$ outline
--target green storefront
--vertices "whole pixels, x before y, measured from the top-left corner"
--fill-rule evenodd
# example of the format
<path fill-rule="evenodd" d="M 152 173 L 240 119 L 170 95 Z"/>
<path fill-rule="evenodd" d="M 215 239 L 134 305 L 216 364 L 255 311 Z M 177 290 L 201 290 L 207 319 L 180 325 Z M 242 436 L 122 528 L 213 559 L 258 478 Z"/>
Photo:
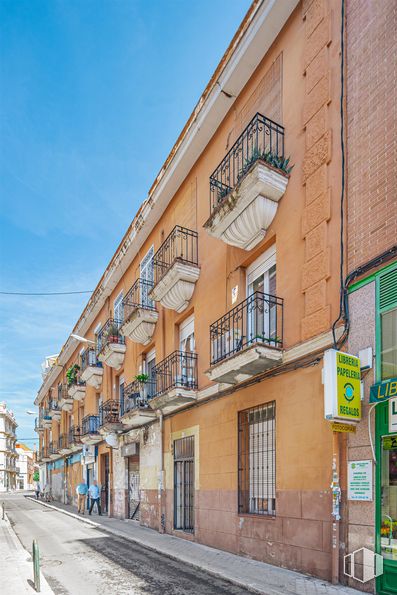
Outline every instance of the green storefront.
<path fill-rule="evenodd" d="M 397 264 L 395 263 L 375 275 L 376 305 L 376 374 L 377 384 L 371 388 L 371 402 L 376 402 L 375 413 L 376 420 L 375 453 L 377 461 L 375 475 L 376 532 L 375 541 L 376 552 L 383 556 L 383 573 L 377 580 L 377 594 L 382 595 L 397 594 L 397 404 Z"/>

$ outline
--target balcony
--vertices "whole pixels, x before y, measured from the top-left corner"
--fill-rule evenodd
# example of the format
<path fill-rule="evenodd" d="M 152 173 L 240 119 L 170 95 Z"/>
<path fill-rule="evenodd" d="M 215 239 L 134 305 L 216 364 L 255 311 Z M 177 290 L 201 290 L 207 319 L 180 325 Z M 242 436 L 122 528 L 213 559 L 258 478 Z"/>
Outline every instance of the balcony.
<path fill-rule="evenodd" d="M 103 376 L 103 369 L 102 364 L 97 358 L 96 352 L 94 348 L 88 348 L 84 350 L 81 356 L 80 377 L 82 381 L 88 385 L 94 387 L 97 391 L 101 388 Z"/>
<path fill-rule="evenodd" d="M 40 451 L 40 461 L 43 462 L 48 462 L 52 459 L 50 459 L 48 447 L 42 447 Z"/>
<path fill-rule="evenodd" d="M 83 418 L 82 422 L 81 435 L 81 439 L 82 443 L 90 445 L 95 444 L 102 441 L 102 437 L 99 433 L 99 415 L 88 415 Z"/>
<path fill-rule="evenodd" d="M 179 351 L 175 351 L 161 362 L 155 366 L 156 392 L 152 399 L 149 400 L 150 407 L 155 410 L 160 409 L 167 413 L 171 412 L 188 403 L 196 400 L 197 388 L 197 354 Z"/>
<path fill-rule="evenodd" d="M 250 296 L 210 326 L 211 362 L 211 367 L 206 373 L 211 381 L 233 384 L 244 381 L 249 378 L 277 365 L 282 359 L 283 335 L 283 299 L 259 292 L 255 292 Z"/>
<path fill-rule="evenodd" d="M 106 435 L 110 433 L 121 431 L 124 429 L 120 419 L 120 404 L 118 400 L 109 399 L 102 404 L 99 409 L 99 431 L 102 435 Z"/>
<path fill-rule="evenodd" d="M 67 383 L 67 389 L 69 397 L 76 401 L 81 401 L 85 398 L 86 389 L 85 382 L 81 378 L 80 371 L 80 367 L 78 364 L 74 364 L 66 371 Z"/>
<path fill-rule="evenodd" d="M 70 427 L 69 434 L 69 444 L 72 451 L 76 451 L 81 449 L 82 447 L 81 434 L 81 430 L 80 426 L 76 425 Z"/>
<path fill-rule="evenodd" d="M 44 431 L 43 418 L 42 414 L 40 414 L 38 418 L 37 416 L 35 419 L 35 425 L 34 430 L 38 433 Z"/>
<path fill-rule="evenodd" d="M 195 288 L 195 284 L 199 277 L 200 271 L 198 264 L 198 233 L 180 226 L 176 226 L 161 246 L 154 256 L 154 286 L 149 295 L 150 298 L 161 303 L 164 307 L 181 313 L 187 308 Z"/>
<path fill-rule="evenodd" d="M 124 336 L 121 334 L 120 329 L 121 323 L 119 320 L 109 319 L 101 329 L 97 336 L 97 340 L 96 351 L 98 360 L 115 369 L 119 370 L 123 364 L 126 349 Z"/>
<path fill-rule="evenodd" d="M 204 226 L 208 233 L 230 245 L 250 251 L 263 239 L 277 212 L 278 202 L 286 191 L 291 168 L 288 164 L 289 160 L 284 158 L 284 127 L 257 113 L 210 177 L 210 216 Z"/>
<path fill-rule="evenodd" d="M 56 399 L 51 399 L 49 403 L 49 413 L 51 416 L 55 421 L 59 421 L 61 419 L 61 415 L 62 411 L 58 400 Z"/>
<path fill-rule="evenodd" d="M 68 390 L 68 386 L 65 384 L 63 384 L 58 386 L 58 401 L 62 410 L 64 411 L 71 412 L 73 408 L 73 398 L 69 395 Z"/>
<path fill-rule="evenodd" d="M 52 460 L 56 459 L 60 457 L 60 454 L 58 450 L 58 443 L 54 441 L 55 442 L 50 442 L 48 446 L 48 455 L 51 460 Z"/>
<path fill-rule="evenodd" d="M 158 313 L 153 302 L 149 297 L 149 293 L 153 288 L 153 283 L 143 279 L 137 279 L 123 300 L 124 322 L 119 331 L 125 336 L 137 343 L 147 345 L 151 341 L 158 318 Z"/>
<path fill-rule="evenodd" d="M 66 433 L 64 433 L 59 436 L 58 443 L 58 451 L 60 455 L 66 455 L 71 453 L 72 451 L 71 445 L 69 441 L 69 435 Z"/>
<path fill-rule="evenodd" d="M 46 429 L 51 429 L 52 425 L 52 417 L 50 414 L 48 409 L 45 409 L 43 413 L 42 420 L 43 428 Z"/>
<path fill-rule="evenodd" d="M 156 391 L 156 386 L 154 381 L 141 382 L 136 380 L 125 386 L 123 399 L 121 403 L 121 421 L 123 425 L 133 428 L 141 426 L 151 421 L 156 417 L 156 413 L 151 409 L 149 404 L 150 400 Z"/>

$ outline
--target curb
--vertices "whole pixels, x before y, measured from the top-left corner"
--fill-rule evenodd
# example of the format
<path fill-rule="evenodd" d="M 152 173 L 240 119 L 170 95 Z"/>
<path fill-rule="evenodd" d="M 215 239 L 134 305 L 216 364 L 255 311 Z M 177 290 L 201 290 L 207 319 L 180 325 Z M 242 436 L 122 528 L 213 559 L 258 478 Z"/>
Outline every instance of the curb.
<path fill-rule="evenodd" d="M 246 583 L 229 577 L 223 574 L 210 569 L 193 561 L 184 560 L 177 556 L 152 545 L 146 543 L 140 539 L 130 536 L 111 528 L 107 527 L 76 514 L 59 508 L 58 507 L 36 499 L 30 496 L 25 496 L 25 498 L 46 507 L 57 511 L 71 517 L 111 535 L 113 535 L 139 545 L 149 550 L 162 555 L 170 559 L 181 563 L 190 565 L 191 567 L 196 568 L 209 575 L 239 587 L 243 588 L 249 592 L 259 595 L 286 595 L 284 591 L 272 589 L 272 591 L 264 591 Z"/>

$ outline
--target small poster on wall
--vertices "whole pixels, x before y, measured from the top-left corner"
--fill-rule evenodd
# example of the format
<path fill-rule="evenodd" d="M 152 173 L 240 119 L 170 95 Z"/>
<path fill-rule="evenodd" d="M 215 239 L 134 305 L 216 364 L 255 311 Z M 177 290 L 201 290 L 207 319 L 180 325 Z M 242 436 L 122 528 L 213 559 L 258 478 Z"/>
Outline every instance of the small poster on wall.
<path fill-rule="evenodd" d="M 350 461 L 348 464 L 348 500 L 355 501 L 373 501 L 373 482 L 372 478 L 373 472 L 373 465 L 371 460 L 366 460 L 362 461 Z"/>

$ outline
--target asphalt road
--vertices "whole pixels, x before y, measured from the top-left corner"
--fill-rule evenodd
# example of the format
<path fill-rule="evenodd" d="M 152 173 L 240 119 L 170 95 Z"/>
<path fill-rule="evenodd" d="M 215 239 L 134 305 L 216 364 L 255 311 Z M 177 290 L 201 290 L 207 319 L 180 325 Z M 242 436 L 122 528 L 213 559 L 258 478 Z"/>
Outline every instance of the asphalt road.
<path fill-rule="evenodd" d="M 4 497 L 7 513 L 15 532 L 25 548 L 30 552 L 33 538 L 38 539 L 41 555 L 42 571 L 54 592 L 58 595 L 130 594 L 179 595 L 201 594 L 206 595 L 242 595 L 249 592 L 198 570 L 175 561 L 118 537 L 110 535 L 54 510 L 42 506 L 26 499 L 21 494 Z"/>

